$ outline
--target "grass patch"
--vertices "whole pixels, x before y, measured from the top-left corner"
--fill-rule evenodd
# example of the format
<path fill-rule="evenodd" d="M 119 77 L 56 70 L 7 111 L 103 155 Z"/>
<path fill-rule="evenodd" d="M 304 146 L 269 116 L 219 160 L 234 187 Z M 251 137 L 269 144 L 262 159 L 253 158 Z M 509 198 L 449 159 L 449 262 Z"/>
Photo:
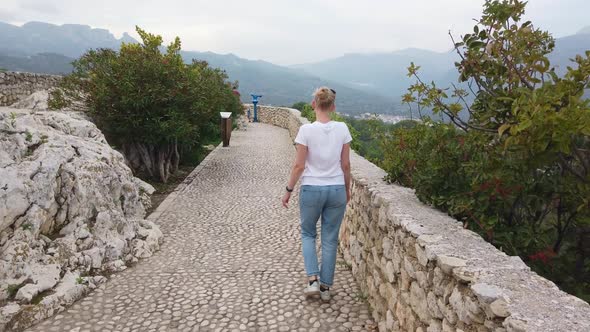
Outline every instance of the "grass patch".
<path fill-rule="evenodd" d="M 25 285 L 23 284 L 11 284 L 7 286 L 7 291 L 9 295 L 9 298 L 13 299 L 16 295 L 19 289 L 23 287 Z"/>
<path fill-rule="evenodd" d="M 40 303 L 44 298 L 55 293 L 53 290 L 49 289 L 50 290 L 46 290 L 38 294 L 31 300 L 31 304 L 36 305 Z"/>
<path fill-rule="evenodd" d="M 359 291 L 353 295 L 353 298 L 358 301 L 365 303 L 368 301 L 368 295 L 364 293 Z"/>
<path fill-rule="evenodd" d="M 339 266 L 342 267 L 348 270 L 352 270 L 352 265 L 347 262 L 342 260 L 338 260 L 336 263 L 338 267 Z"/>

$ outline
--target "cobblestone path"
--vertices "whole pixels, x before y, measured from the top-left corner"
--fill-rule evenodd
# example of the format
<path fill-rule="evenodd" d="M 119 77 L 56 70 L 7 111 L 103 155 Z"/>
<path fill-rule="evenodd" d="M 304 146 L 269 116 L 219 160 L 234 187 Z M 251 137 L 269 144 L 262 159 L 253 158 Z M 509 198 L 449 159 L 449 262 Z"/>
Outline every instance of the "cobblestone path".
<path fill-rule="evenodd" d="M 280 206 L 280 200 L 294 156 L 294 150 L 287 130 L 264 124 L 250 124 L 246 131 L 235 131 L 232 135 L 231 147 L 216 150 L 202 167 L 191 175 L 193 180 L 178 195 L 158 220 L 165 235 L 165 243 L 157 254 L 114 276 L 108 282 L 64 312 L 35 326 L 31 331 L 345 331 L 367 331 L 372 323 L 367 305 L 363 302 L 349 270 L 342 263 L 338 264 L 331 303 L 323 304 L 317 299 L 306 300 L 302 295 L 305 277 L 300 247 L 297 194 L 287 211 Z"/>

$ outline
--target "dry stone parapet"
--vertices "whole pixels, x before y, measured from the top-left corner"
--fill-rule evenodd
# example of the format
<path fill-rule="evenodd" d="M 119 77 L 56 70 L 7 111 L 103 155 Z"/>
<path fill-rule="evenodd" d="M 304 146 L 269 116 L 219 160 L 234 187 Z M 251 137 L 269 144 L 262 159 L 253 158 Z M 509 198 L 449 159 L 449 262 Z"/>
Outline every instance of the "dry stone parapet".
<path fill-rule="evenodd" d="M 162 236 L 158 226 L 144 218 L 145 212 L 142 200 L 154 190 L 151 186 L 134 177 L 121 154 L 111 148 L 100 131 L 83 114 L 0 107 L 0 331 L 6 328 L 20 329 L 60 311 L 87 292 L 105 281 L 104 274 L 124 270 L 128 264 L 149 256 L 159 248 Z"/>
<path fill-rule="evenodd" d="M 57 86 L 62 78 L 61 76 L 55 75 L 19 72 L 0 72 L 0 106 L 9 106 L 27 97 L 37 91 L 48 90 Z"/>
<path fill-rule="evenodd" d="M 352 152 L 352 200 L 348 208 L 340 235 L 340 248 L 373 309 L 373 318 L 379 323 L 379 331 L 464 331 L 525 332 L 590 331 L 590 304 L 561 291 L 555 284 L 531 271 L 518 257 L 511 257 L 493 247 L 474 232 L 464 229 L 461 223 L 419 201 L 411 189 L 388 184 L 383 179 L 386 174 L 383 170 Z M 287 128 L 294 139 L 300 125 L 309 122 L 296 110 L 278 107 L 259 106 L 259 121 Z"/>

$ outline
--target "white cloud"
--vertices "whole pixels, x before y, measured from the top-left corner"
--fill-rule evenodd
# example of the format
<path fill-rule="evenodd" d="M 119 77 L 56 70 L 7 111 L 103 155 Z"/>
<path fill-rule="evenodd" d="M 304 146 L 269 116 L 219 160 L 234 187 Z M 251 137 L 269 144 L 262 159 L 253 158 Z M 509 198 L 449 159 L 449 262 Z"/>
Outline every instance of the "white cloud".
<path fill-rule="evenodd" d="M 234 53 L 245 58 L 262 59 L 281 64 L 288 64 L 315 61 L 351 52 L 378 51 L 389 51 L 411 47 L 426 48 L 441 51 L 449 49 L 451 45 L 447 34 L 449 29 L 458 34 L 472 29 L 474 19 L 481 15 L 482 0 L 273 0 L 165 0 L 53 0 L 49 7 L 47 0 L 2 0 L 0 7 L 0 16 L 18 23 L 34 20 L 55 23 L 78 23 L 109 29 L 117 35 L 134 30 L 134 26 L 138 25 L 151 32 L 162 34 L 168 41 L 177 35 L 181 37 L 185 49 L 223 53 Z M 572 34 L 587 24 L 586 14 L 590 8 L 588 0 L 529 0 L 528 16 L 541 27 L 549 30 L 558 36 Z"/>
<path fill-rule="evenodd" d="M 20 10 L 27 12 L 47 14 L 55 15 L 59 14 L 59 10 L 54 4 L 46 2 L 42 2 L 35 0 L 28 0 L 20 2 Z"/>

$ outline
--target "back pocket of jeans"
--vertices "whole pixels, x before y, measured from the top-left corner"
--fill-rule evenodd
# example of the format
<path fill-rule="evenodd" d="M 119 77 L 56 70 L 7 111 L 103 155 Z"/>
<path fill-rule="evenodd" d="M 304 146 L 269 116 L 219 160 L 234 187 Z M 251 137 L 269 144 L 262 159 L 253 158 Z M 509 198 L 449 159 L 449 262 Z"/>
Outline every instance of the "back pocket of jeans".
<path fill-rule="evenodd" d="M 345 206 L 347 203 L 346 190 L 343 186 L 342 188 L 337 188 L 330 191 L 330 195 L 326 203 L 326 207 L 328 207 L 332 208 Z"/>
<path fill-rule="evenodd" d="M 319 191 L 302 189 L 300 196 L 301 203 L 303 206 L 312 207 L 316 207 L 320 205 L 321 192 Z"/>

